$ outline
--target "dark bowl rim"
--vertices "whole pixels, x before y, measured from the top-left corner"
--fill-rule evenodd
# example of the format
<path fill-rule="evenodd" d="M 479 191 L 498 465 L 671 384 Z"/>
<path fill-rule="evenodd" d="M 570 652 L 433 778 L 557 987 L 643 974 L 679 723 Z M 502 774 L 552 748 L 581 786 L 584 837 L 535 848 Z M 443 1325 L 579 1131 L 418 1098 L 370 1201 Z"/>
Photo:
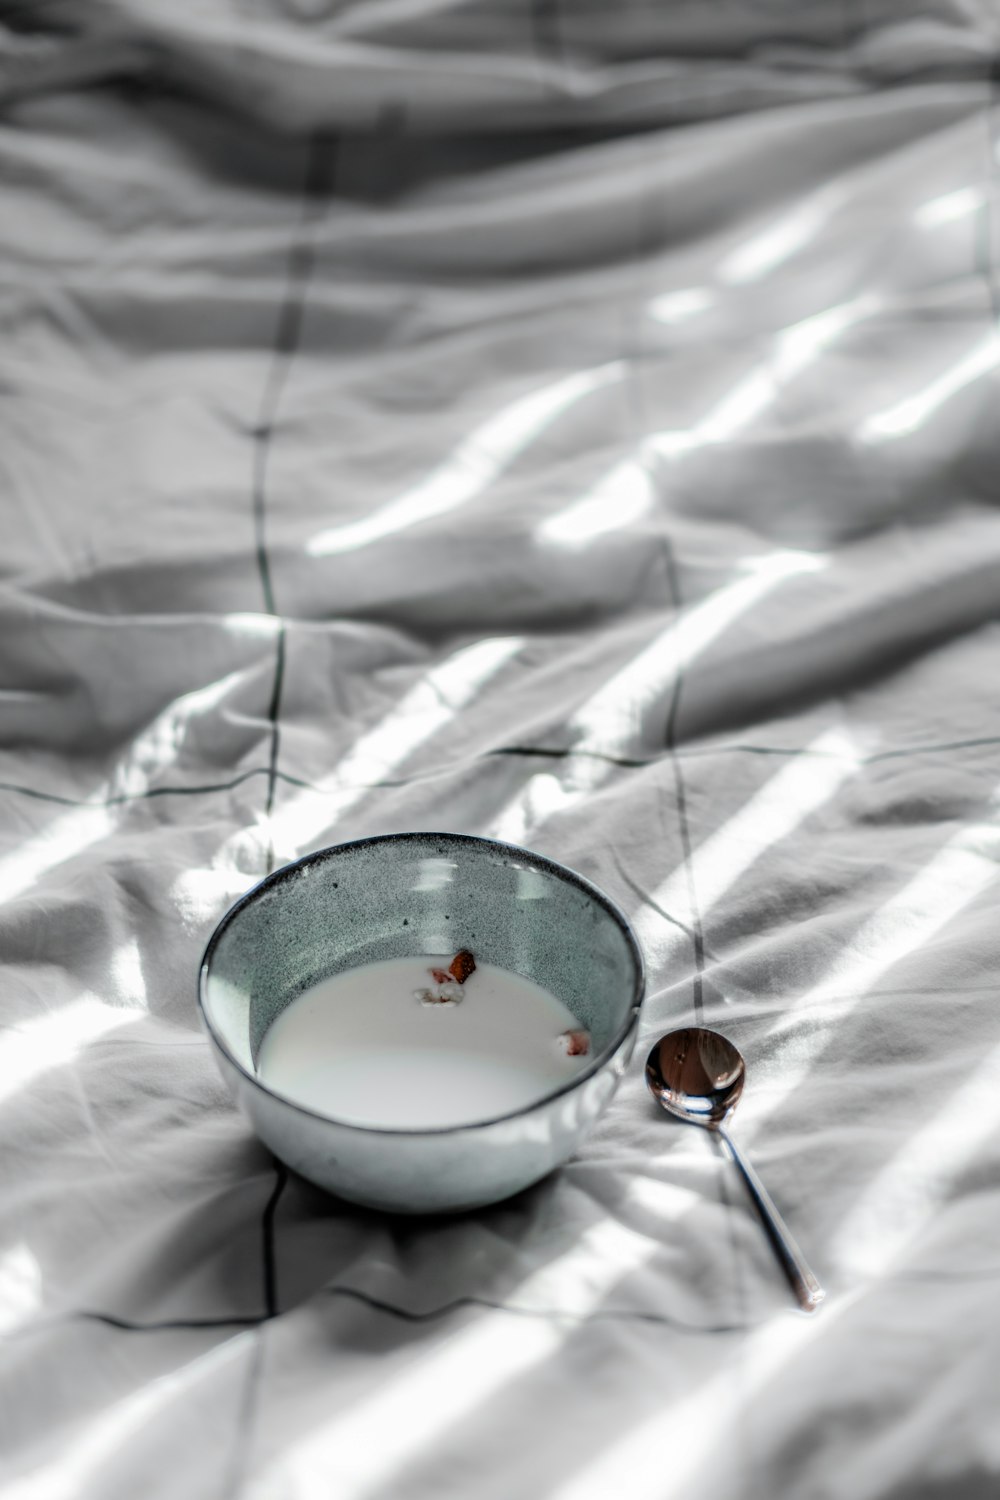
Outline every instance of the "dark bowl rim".
<path fill-rule="evenodd" d="M 198 970 L 197 1002 L 201 1020 L 212 1042 L 233 1068 L 255 1089 L 304 1116 L 363 1135 L 394 1138 L 453 1135 L 489 1127 L 532 1114 L 563 1095 L 570 1093 L 601 1071 L 613 1059 L 637 1025 L 645 993 L 645 966 L 642 952 L 630 922 L 618 905 L 595 884 L 568 866 L 528 848 L 483 836 L 451 832 L 415 830 L 367 836 L 318 849 L 269 873 L 234 902 L 221 917 L 206 944 Z M 634 963 L 633 1001 L 612 1038 L 585 1068 L 540 1098 L 513 1111 L 479 1120 L 439 1127 L 390 1127 L 361 1125 L 309 1108 L 268 1086 L 237 1059 L 209 1015 L 205 993 L 212 959 L 220 940 L 232 921 L 264 892 L 296 877 L 303 868 L 324 862 L 348 851 L 379 844 L 425 843 L 437 840 L 459 846 L 476 846 L 529 860 L 534 866 L 576 887 L 605 910 L 621 931 Z"/>

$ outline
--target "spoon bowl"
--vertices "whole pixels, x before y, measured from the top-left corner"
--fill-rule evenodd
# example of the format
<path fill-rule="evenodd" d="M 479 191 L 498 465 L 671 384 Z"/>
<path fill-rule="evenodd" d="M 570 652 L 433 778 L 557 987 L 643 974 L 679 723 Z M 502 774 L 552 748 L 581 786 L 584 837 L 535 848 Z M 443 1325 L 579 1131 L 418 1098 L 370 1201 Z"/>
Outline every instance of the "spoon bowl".
<path fill-rule="evenodd" d="M 722 1124 L 738 1103 L 744 1087 L 746 1070 L 742 1055 L 727 1038 L 705 1028 L 688 1028 L 667 1034 L 655 1044 L 646 1062 L 646 1080 L 651 1092 L 664 1108 L 679 1118 L 713 1128 Z"/>
<path fill-rule="evenodd" d="M 746 1077 L 745 1061 L 736 1046 L 721 1034 L 706 1028 L 692 1027 L 665 1034 L 653 1045 L 646 1060 L 645 1075 L 650 1092 L 663 1108 L 681 1120 L 708 1129 L 719 1136 L 746 1183 L 780 1263 L 803 1311 L 814 1312 L 826 1296 L 749 1161 L 742 1155 L 725 1126 L 742 1094 Z"/>

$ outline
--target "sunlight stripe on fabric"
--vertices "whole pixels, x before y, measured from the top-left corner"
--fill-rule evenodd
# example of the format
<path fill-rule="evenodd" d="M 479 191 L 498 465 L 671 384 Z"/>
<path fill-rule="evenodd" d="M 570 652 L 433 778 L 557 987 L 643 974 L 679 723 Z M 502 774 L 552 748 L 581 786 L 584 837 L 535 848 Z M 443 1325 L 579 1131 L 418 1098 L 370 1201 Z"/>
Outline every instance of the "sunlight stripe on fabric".
<path fill-rule="evenodd" d="M 811 365 L 843 332 L 872 313 L 881 301 L 870 293 L 832 307 L 789 326 L 777 333 L 771 352 L 689 429 L 663 430 L 644 437 L 638 454 L 612 467 L 584 496 L 542 522 L 535 533 L 540 541 L 567 547 L 585 546 L 596 537 L 626 529 L 654 509 L 658 494 L 654 466 L 657 458 L 674 458 L 701 446 L 724 442 L 750 423 L 778 398 L 783 385 Z"/>
<path fill-rule="evenodd" d="M 935 1088 L 933 1109 L 925 1123 L 906 1138 L 905 1144 L 867 1184 L 845 1216 L 839 1220 L 829 1254 L 861 1275 L 882 1275 L 929 1224 L 983 1148 L 1000 1133 L 1000 1048 L 993 1048 L 963 1084 Z"/>
<path fill-rule="evenodd" d="M 649 314 L 657 321 L 671 325 L 683 321 L 713 305 L 714 297 L 710 290 L 704 287 L 691 287 L 661 294 L 651 300 L 648 306 Z"/>
<path fill-rule="evenodd" d="M 589 370 L 580 371 L 528 393 L 484 422 L 464 439 L 445 462 L 411 490 L 361 520 L 329 528 L 310 539 L 306 549 L 310 556 L 325 556 L 351 551 L 458 508 L 485 490 L 522 451 L 554 420 L 586 396 L 621 379 L 626 367 L 623 361 L 613 361 Z"/>
<path fill-rule="evenodd" d="M 0 1334 L 9 1333 L 29 1319 L 41 1304 L 43 1282 L 41 1268 L 34 1254 L 25 1242 L 18 1242 L 0 1251 Z"/>
<path fill-rule="evenodd" d="M 218 708 L 234 687 L 245 681 L 249 669 L 244 668 L 174 699 L 130 742 L 108 781 L 93 792 L 93 805 L 84 805 L 55 817 L 42 831 L 29 837 L 0 860 L 0 904 L 14 899 L 32 888 L 44 876 L 110 835 L 118 825 L 121 815 L 120 804 L 105 805 L 110 798 L 139 798 L 150 788 L 156 778 L 176 763 L 192 721 Z"/>
<path fill-rule="evenodd" d="M 836 725 L 813 740 L 802 755 L 794 759 L 773 776 L 713 833 L 692 851 L 692 879 L 702 915 L 720 901 L 769 849 L 792 834 L 813 813 L 834 796 L 846 780 L 856 773 L 862 762 L 862 746 L 847 730 Z M 641 944 L 662 959 L 665 951 L 685 940 L 673 926 L 668 926 L 655 907 L 659 907 L 683 922 L 692 922 L 686 869 L 680 865 L 654 892 L 649 905 L 641 906 L 632 918 Z"/>
<path fill-rule="evenodd" d="M 675 458 L 702 446 L 723 443 L 748 426 L 778 398 L 786 384 L 816 361 L 839 335 L 872 313 L 881 303 L 876 296 L 868 294 L 820 312 L 785 328 L 776 335 L 772 349 L 693 426 L 686 429 L 668 429 L 652 434 L 647 441 L 652 452 L 666 458 Z"/>
<path fill-rule="evenodd" d="M 920 205 L 914 216 L 915 221 L 919 227 L 927 229 L 955 221 L 978 211 L 988 199 L 983 187 L 968 186 L 931 199 Z"/>
<path fill-rule="evenodd" d="M 827 564 L 822 554 L 785 550 L 742 561 L 736 578 L 675 616 L 644 648 L 583 703 L 572 716 L 570 726 L 576 748 L 598 748 L 621 754 L 641 729 L 648 706 L 668 687 L 672 680 L 729 627 L 782 582 L 793 577 L 818 572 Z"/>
<path fill-rule="evenodd" d="M 253 1335 L 247 1331 L 226 1338 L 219 1346 L 139 1388 L 110 1407 L 89 1417 L 84 1431 L 65 1437 L 61 1432 L 58 1446 L 49 1445 L 45 1460 L 36 1469 L 4 1482 L 4 1500 L 76 1500 L 81 1494 L 100 1492 L 89 1487 L 99 1479 L 108 1463 L 152 1421 L 177 1400 L 184 1397 L 210 1376 L 215 1376 L 240 1353 L 249 1352 Z"/>
<path fill-rule="evenodd" d="M 918 393 L 868 418 L 860 428 L 859 435 L 864 441 L 878 442 L 904 435 L 917 429 L 943 405 L 959 392 L 1000 366 L 1000 334 L 993 330 L 988 337 L 977 344 L 961 359 Z"/>
<path fill-rule="evenodd" d="M 807 245 L 820 231 L 833 211 L 845 200 L 845 190 L 837 184 L 830 184 L 813 193 L 789 212 L 745 240 L 733 250 L 720 262 L 717 273 L 720 280 L 731 285 L 744 285 L 761 279 Z"/>
<path fill-rule="evenodd" d="M 651 706 L 659 701 L 675 679 L 719 636 L 785 578 L 821 570 L 827 560 L 817 553 L 781 552 L 743 561 L 737 578 L 681 612 L 639 652 L 579 706 L 570 718 L 571 750 L 598 750 L 610 754 L 623 754 L 642 733 Z M 551 817 L 574 806 L 613 776 L 613 768 L 592 759 L 569 762 L 560 777 L 548 771 L 536 773 L 495 815 L 488 826 L 492 836 L 521 844 Z"/>
<path fill-rule="evenodd" d="M 824 1306 L 822 1314 L 806 1317 L 792 1311 L 776 1316 L 748 1335 L 734 1334 L 734 1358 L 721 1360 L 721 1372 L 700 1384 L 692 1377 L 690 1392 L 656 1407 L 653 1414 L 627 1430 L 585 1468 L 548 1493 L 545 1500 L 604 1500 L 621 1493 L 626 1480 L 628 1492 L 647 1500 L 678 1500 L 711 1486 L 711 1467 L 733 1463 L 729 1448 L 719 1457 L 720 1436 L 738 1431 L 742 1412 L 761 1397 L 767 1385 L 801 1355 L 832 1332 L 858 1301 L 858 1294 L 847 1294 Z"/>
<path fill-rule="evenodd" d="M 840 1025 L 887 972 L 938 934 L 966 907 L 1000 879 L 1000 826 L 993 822 L 963 826 L 910 881 L 885 902 L 852 938 L 843 956 L 827 972 L 823 979 L 795 1001 L 795 1010 L 805 1013 L 829 1004 L 828 1025 L 801 1034 L 783 1051 L 780 1078 L 771 1079 L 741 1106 L 741 1133 L 752 1136 L 807 1079 L 828 1044 L 831 1027 Z M 844 994 L 853 997 L 844 1004 Z"/>
<path fill-rule="evenodd" d="M 289 857 L 316 843 L 335 820 L 357 803 L 381 779 L 400 766 L 415 750 L 431 741 L 524 646 L 524 636 L 485 638 L 463 647 L 428 671 L 385 717 L 357 740 L 334 770 L 313 789 L 305 789 L 290 796 L 271 817 L 270 828 L 276 851 Z"/>
<path fill-rule="evenodd" d="M 74 809 L 55 818 L 39 833 L 28 838 L 0 859 L 0 904 L 12 901 L 33 887 L 43 876 L 107 836 L 117 826 L 116 810 L 102 806 L 87 806 Z"/>
<path fill-rule="evenodd" d="M 138 1006 L 109 1006 L 93 995 L 85 995 L 65 1005 L 0 1032 L 0 1102 L 25 1087 L 46 1071 L 67 1065 L 89 1044 L 136 1019 L 144 1011 Z"/>
<path fill-rule="evenodd" d="M 646 463 L 641 458 L 626 460 L 612 468 L 585 494 L 570 506 L 554 514 L 539 525 L 536 531 L 537 540 L 566 547 L 585 546 L 598 537 L 627 528 L 652 509 L 656 498 L 656 488 Z"/>

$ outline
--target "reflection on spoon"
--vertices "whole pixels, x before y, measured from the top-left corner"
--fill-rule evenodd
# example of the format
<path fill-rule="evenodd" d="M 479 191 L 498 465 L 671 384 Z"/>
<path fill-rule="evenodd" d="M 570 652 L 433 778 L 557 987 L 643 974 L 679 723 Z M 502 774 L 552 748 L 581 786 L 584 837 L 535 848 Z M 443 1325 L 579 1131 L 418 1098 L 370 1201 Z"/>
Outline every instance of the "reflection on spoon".
<path fill-rule="evenodd" d="M 725 1126 L 743 1091 L 746 1071 L 743 1056 L 728 1039 L 706 1028 L 687 1028 L 666 1034 L 653 1046 L 647 1059 L 645 1073 L 648 1088 L 663 1108 L 686 1122 L 701 1125 L 719 1135 L 747 1184 L 779 1260 L 804 1312 L 813 1312 L 826 1296 L 749 1162 L 741 1155 Z"/>

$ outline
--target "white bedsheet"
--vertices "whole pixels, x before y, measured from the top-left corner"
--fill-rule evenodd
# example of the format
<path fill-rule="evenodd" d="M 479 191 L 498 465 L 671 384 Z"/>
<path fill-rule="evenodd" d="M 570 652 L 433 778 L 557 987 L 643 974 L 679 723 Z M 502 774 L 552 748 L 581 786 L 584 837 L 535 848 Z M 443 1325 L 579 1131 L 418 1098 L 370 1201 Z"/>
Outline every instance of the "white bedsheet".
<path fill-rule="evenodd" d="M 865 5 L 594 6 L 127 0 L 0 6 L 0 569 L 0 1454 L 4 1500 L 599 1500 L 711 1493 L 715 1500 L 980 1500 L 1000 1487 L 997 1362 L 1000 1341 L 999 668 L 1000 228 L 997 4 Z M 198 1026 L 193 983 L 202 946 L 224 909 L 277 861 L 341 839 L 407 827 L 499 834 L 571 863 L 633 915 L 649 962 L 649 993 L 636 1061 L 606 1118 L 567 1168 L 512 1202 L 452 1222 L 391 1221 L 336 1202 L 279 1169 L 230 1104 Z M 734 1127 L 830 1293 L 815 1319 L 797 1313 L 735 1174 L 704 1135 L 667 1122 L 645 1094 L 640 1061 L 659 1030 L 701 1019 L 738 1041 L 751 1075 Z"/>

